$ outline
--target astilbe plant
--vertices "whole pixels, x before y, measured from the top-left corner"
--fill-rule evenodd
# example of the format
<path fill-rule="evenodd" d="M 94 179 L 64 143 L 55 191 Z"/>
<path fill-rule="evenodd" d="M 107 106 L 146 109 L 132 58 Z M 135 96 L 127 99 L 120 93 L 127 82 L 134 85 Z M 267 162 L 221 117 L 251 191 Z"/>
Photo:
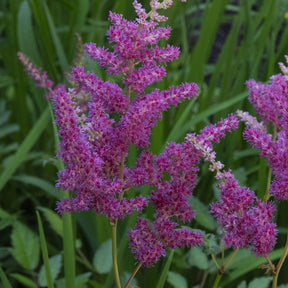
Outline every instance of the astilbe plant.
<path fill-rule="evenodd" d="M 268 201 L 272 195 L 276 201 L 288 200 L 288 110 L 288 68 L 282 63 L 278 63 L 283 74 L 273 75 L 268 84 L 259 83 L 252 79 L 246 82 L 250 94 L 249 99 L 259 115 L 261 122 L 247 112 L 237 111 L 238 117 L 245 123 L 246 127 L 243 134 L 244 138 L 254 147 L 260 150 L 260 156 L 265 157 L 269 165 L 269 172 L 266 192 L 264 196 L 264 201 L 272 207 Z M 277 280 L 279 272 L 288 253 L 288 233 L 287 235 L 287 241 L 282 255 L 276 267 L 267 259 L 273 274 L 273 288 L 277 287 Z M 268 228 L 265 235 L 274 234 L 271 226 L 270 233 Z M 288 56 L 286 56 L 286 61 L 288 64 Z M 262 221 L 259 224 L 265 225 Z M 261 220 L 266 218 L 262 216 Z M 262 240 L 264 245 L 265 240 Z"/>
<path fill-rule="evenodd" d="M 198 86 L 194 83 L 184 83 L 178 86 L 173 86 L 163 91 L 156 89 L 147 94 L 145 90 L 148 86 L 162 79 L 166 74 L 165 64 L 179 57 L 179 48 L 171 46 L 161 47 L 157 43 L 162 39 L 168 40 L 171 28 L 159 26 L 159 23 L 168 19 L 158 14 L 157 9 L 167 9 L 172 5 L 172 1 L 151 1 L 151 12 L 147 13 L 138 2 L 132 2 L 138 17 L 133 21 L 125 20 L 122 15 L 110 12 L 109 17 L 111 26 L 107 33 L 108 39 L 112 47 L 112 52 L 93 43 L 86 44 L 85 53 L 111 75 L 121 75 L 122 81 L 121 86 L 115 82 L 103 81 L 93 73 L 85 71 L 81 66 L 73 68 L 69 78 L 73 83 L 73 89 L 59 84 L 53 89 L 53 83 L 22 54 L 18 55 L 32 78 L 37 82 L 37 86 L 48 89 L 47 98 L 52 100 L 55 112 L 55 121 L 59 129 L 60 145 L 58 156 L 62 158 L 65 169 L 59 172 L 57 186 L 74 192 L 74 197 L 62 199 L 57 205 L 59 213 L 89 210 L 93 210 L 97 213 L 106 215 L 113 228 L 113 260 L 117 286 L 121 287 L 119 278 L 116 257 L 116 233 L 117 221 L 136 211 L 141 212 L 151 201 L 155 206 L 155 220 L 152 224 L 146 219 L 139 218 L 134 228 L 129 230 L 130 246 L 139 265 L 150 266 L 158 261 L 160 257 L 165 255 L 165 249 L 202 244 L 202 234 L 181 227 L 179 221 L 190 222 L 196 215 L 187 202 L 195 183 L 197 169 L 195 165 L 199 160 L 191 145 L 171 143 L 160 156 L 155 156 L 147 149 L 150 143 L 151 129 L 161 117 L 161 113 L 172 105 L 176 106 L 183 100 L 197 96 Z M 134 168 L 127 168 L 126 161 L 130 144 L 143 150 Z M 131 188 L 140 185 L 148 185 L 152 186 L 151 197 L 140 196 L 134 198 L 129 195 Z M 164 172 L 170 173 L 170 181 L 163 180 Z"/>
<path fill-rule="evenodd" d="M 41 69 L 36 68 L 21 52 L 17 55 L 39 87 L 49 89 L 46 97 L 52 101 L 55 113 L 55 121 L 59 129 L 60 145 L 58 155 L 63 161 L 65 169 L 59 172 L 57 186 L 73 192 L 72 197 L 63 199 L 56 204 L 59 213 L 89 210 L 93 210 L 98 214 L 106 215 L 112 227 L 113 235 L 113 262 L 117 287 L 121 287 L 117 264 L 116 239 L 117 221 L 136 211 L 141 214 L 148 205 L 154 205 L 154 220 L 139 216 L 134 227 L 129 229 L 129 244 L 138 264 L 133 274 L 142 266 L 151 266 L 164 256 L 167 248 L 202 245 L 203 233 L 182 227 L 184 223 L 190 223 L 196 214 L 189 203 L 196 181 L 199 163 L 202 158 L 211 163 L 210 170 L 215 171 L 221 198 L 211 205 L 211 210 L 222 228 L 222 239 L 225 246 L 234 248 L 251 247 L 254 254 L 267 257 L 276 242 L 276 226 L 272 223 L 275 206 L 269 202 L 259 200 L 249 188 L 239 186 L 231 171 L 223 170 L 224 165 L 216 159 L 216 155 L 213 149 L 213 142 L 219 142 L 226 133 L 238 128 L 238 120 L 233 114 L 213 125 L 205 127 L 199 134 L 188 134 L 182 144 L 169 142 L 163 152 L 155 156 L 149 150 L 151 130 L 162 117 L 161 113 L 172 105 L 177 106 L 180 102 L 197 96 L 198 86 L 194 83 L 186 83 L 163 90 L 155 89 L 148 93 L 146 88 L 166 76 L 165 64 L 178 58 L 179 48 L 169 45 L 161 48 L 158 44 L 161 39 L 169 40 L 170 28 L 158 26 L 160 22 L 165 22 L 167 18 L 159 14 L 157 10 L 170 8 L 173 1 L 150 1 L 151 10 L 148 14 L 136 0 L 132 3 L 138 17 L 133 21 L 125 20 L 122 15 L 110 12 L 109 17 L 111 24 L 107 34 L 112 50 L 99 47 L 94 43 L 85 44 L 85 53 L 111 76 L 121 77 L 121 83 L 104 81 L 92 72 L 87 71 L 81 66 L 74 67 L 68 78 L 73 88 L 66 88 L 63 84 L 53 87 L 53 83 Z M 278 98 L 277 93 L 268 93 L 269 88 L 251 81 L 247 83 L 250 89 L 252 102 L 259 104 L 258 111 L 265 121 L 272 121 L 279 130 L 277 140 L 266 133 L 265 127 L 245 112 L 238 112 L 238 116 L 249 124 L 244 136 L 267 157 L 275 177 L 271 186 L 271 191 L 277 199 L 287 199 L 287 191 L 283 188 L 288 179 L 288 175 L 279 171 L 287 170 L 287 163 L 283 159 L 287 154 L 287 99 Z M 287 94 L 287 82 L 284 76 L 274 76 L 271 91 L 277 90 Z M 130 145 L 135 145 L 141 152 L 134 166 L 129 168 L 126 162 Z M 151 187 L 150 195 L 131 197 L 132 188 L 145 185 Z M 269 94 L 265 108 L 256 98 L 259 94 Z M 277 114 L 270 112 L 272 97 L 276 98 Z M 130 279 L 124 287 L 128 287 Z"/>

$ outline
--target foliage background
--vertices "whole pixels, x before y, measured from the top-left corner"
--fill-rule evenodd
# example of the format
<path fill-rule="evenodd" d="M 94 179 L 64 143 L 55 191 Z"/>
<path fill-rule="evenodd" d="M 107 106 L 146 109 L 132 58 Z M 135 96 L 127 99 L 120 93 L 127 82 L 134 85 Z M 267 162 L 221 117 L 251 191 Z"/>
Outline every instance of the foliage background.
<path fill-rule="evenodd" d="M 43 92 L 34 87 L 34 83 L 28 78 L 16 56 L 17 52 L 22 50 L 37 66 L 41 66 L 56 83 L 65 82 L 64 75 L 72 64 L 75 53 L 75 32 L 80 34 L 84 42 L 95 42 L 100 46 L 107 45 L 105 34 L 109 25 L 107 19 L 109 10 L 121 13 L 130 20 L 135 16 L 130 0 L 48 0 L 1 0 L 0 5 L 0 189 L 0 274 L 3 288 L 8 283 L 15 287 L 45 287 L 44 272 L 40 272 L 43 262 L 40 258 L 39 234 L 36 213 L 38 209 L 42 219 L 49 255 L 54 257 L 52 277 L 58 287 L 63 287 L 64 272 L 63 265 L 76 265 L 76 287 L 112 287 L 113 277 L 110 271 L 111 265 L 107 256 L 111 236 L 107 219 L 89 212 L 70 216 L 76 243 L 76 260 L 67 258 L 67 252 L 63 251 L 63 239 L 73 249 L 73 238 L 67 236 L 65 221 L 54 213 L 55 201 L 63 196 L 54 187 L 59 164 L 55 158 L 57 144 L 54 136 L 53 119 Z M 161 89 L 184 82 L 197 82 L 202 89 L 197 102 L 185 102 L 177 108 L 164 113 L 164 118 L 153 131 L 151 150 L 157 154 L 167 141 L 181 141 L 188 131 L 196 131 L 238 109 L 254 112 L 247 100 L 245 81 L 251 78 L 265 82 L 272 75 L 280 72 L 277 63 L 284 60 L 288 45 L 288 24 L 284 14 L 288 11 L 288 2 L 284 0 L 210 0 L 190 0 L 184 4 L 177 0 L 172 8 L 165 12 L 169 18 L 168 23 L 173 29 L 169 43 L 181 47 L 181 58 L 168 66 L 167 78 L 157 86 Z M 205 278 L 205 287 L 212 287 L 216 272 L 210 257 L 200 251 L 176 250 L 174 254 L 151 269 L 142 269 L 136 278 L 140 287 L 156 287 L 156 283 L 170 271 L 164 287 L 199 287 Z M 255 190 L 260 199 L 266 190 L 267 167 L 265 161 L 243 141 L 240 130 L 227 137 L 216 148 L 218 159 L 233 170 L 239 181 Z M 215 198 L 216 189 L 211 174 L 203 165 L 194 195 L 201 201 L 193 204 L 201 211 L 192 227 L 215 234 L 217 227 L 207 212 L 209 208 L 208 204 Z M 256 262 L 245 251 L 231 265 L 232 269 L 223 280 L 222 287 L 235 287 L 244 283 L 263 275 L 264 271 L 257 270 Z M 120 223 L 119 240 L 119 264 L 121 276 L 126 277 L 133 271 L 134 261 L 127 246 L 127 228 L 132 225 L 137 215 L 133 215 L 126 223 Z M 287 203 L 280 203 L 276 218 L 279 228 L 279 237 L 276 249 L 284 247 L 287 228 Z M 89 68 L 93 69 L 107 81 L 107 76 L 94 64 L 86 60 Z M 138 152 L 132 146 L 128 162 L 133 163 Z M 279 283 L 288 283 L 288 273 L 281 273 Z M 149 1 L 140 1 L 148 8 Z M 287 264 L 281 270 L 288 269 Z"/>

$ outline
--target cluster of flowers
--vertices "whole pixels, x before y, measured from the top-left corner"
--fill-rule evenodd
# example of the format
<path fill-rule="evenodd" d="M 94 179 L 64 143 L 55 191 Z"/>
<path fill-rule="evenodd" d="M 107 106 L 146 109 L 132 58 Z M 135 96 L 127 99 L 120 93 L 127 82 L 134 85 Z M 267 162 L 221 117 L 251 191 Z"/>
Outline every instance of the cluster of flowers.
<path fill-rule="evenodd" d="M 219 223 L 222 227 L 224 236 L 223 239 L 226 246 L 236 248 L 251 246 L 254 253 L 258 256 L 265 256 L 269 254 L 275 245 L 277 232 L 276 226 L 273 222 L 273 213 L 276 209 L 274 202 L 267 202 L 272 194 L 276 200 L 288 200 L 288 117 L 288 68 L 282 63 L 278 63 L 283 74 L 279 74 L 272 76 L 269 84 L 257 83 L 254 79 L 250 80 L 246 83 L 250 93 L 248 98 L 261 118 L 261 123 L 247 112 L 237 111 L 238 118 L 244 122 L 246 126 L 243 134 L 245 139 L 254 147 L 260 150 L 260 155 L 266 158 L 273 176 L 271 184 L 268 188 L 269 197 L 266 196 L 263 202 L 256 198 L 254 192 L 245 187 L 239 187 L 237 182 L 234 178 L 230 171 L 218 172 L 216 176 L 220 181 L 219 186 L 221 193 L 221 197 L 218 202 L 211 205 L 211 212 L 215 214 Z M 269 133 L 269 125 L 273 132 Z M 288 58 L 286 55 L 286 61 L 288 64 Z"/>
<path fill-rule="evenodd" d="M 258 83 L 254 80 L 247 81 L 247 86 L 250 93 L 249 99 L 255 108 L 260 117 L 262 122 L 259 123 L 256 119 L 244 112 L 239 111 L 238 114 L 246 124 L 246 128 L 244 132 L 244 136 L 250 144 L 260 150 L 260 155 L 266 158 L 269 163 L 272 173 L 274 177 L 270 187 L 270 193 L 278 200 L 288 200 L 288 129 L 288 77 L 287 79 L 288 70 L 283 63 L 279 63 L 281 69 L 284 75 L 280 74 L 271 77 L 271 83 L 268 84 Z M 272 134 L 268 132 L 269 123 L 272 124 L 273 130 Z M 288 63 L 288 58 L 286 55 L 286 60 Z"/>
<path fill-rule="evenodd" d="M 223 242 L 226 247 L 233 247 L 233 249 L 246 247 L 247 248 L 252 247 L 252 252 L 259 256 L 267 256 L 274 246 L 276 241 L 276 226 L 273 222 L 273 213 L 276 207 L 271 203 L 267 203 L 260 201 L 250 189 L 246 187 L 240 187 L 230 170 L 223 171 L 224 166 L 220 161 L 216 161 L 216 155 L 211 144 L 202 138 L 204 134 L 207 138 L 207 132 L 212 134 L 208 139 L 214 138 L 218 133 L 215 125 L 205 127 L 198 136 L 191 134 L 187 135 L 186 139 L 197 148 L 204 160 L 211 164 L 209 168 L 210 171 L 217 171 L 215 178 L 218 180 L 218 188 L 220 192 L 220 196 L 219 200 L 211 204 L 211 211 L 214 215 L 222 228 Z M 234 115 L 232 115 L 223 121 L 227 121 L 224 127 L 232 125 L 237 128 L 238 121 Z"/>
<path fill-rule="evenodd" d="M 223 229 L 223 239 L 226 246 L 234 248 L 252 246 L 256 255 L 265 255 L 271 251 L 275 242 L 276 228 L 272 222 L 274 206 L 256 199 L 254 193 L 247 188 L 240 188 L 230 171 L 221 172 L 223 164 L 215 160 L 212 142 L 217 142 L 229 132 L 238 127 L 238 120 L 234 114 L 216 124 L 208 126 L 197 135 L 189 133 L 182 144 L 169 143 L 160 155 L 153 155 L 149 150 L 151 129 L 161 117 L 161 113 L 172 105 L 176 106 L 183 100 L 197 96 L 198 86 L 194 83 L 184 83 L 178 86 L 173 86 L 163 91 L 156 89 L 145 95 L 145 88 L 166 76 L 165 64 L 177 58 L 180 50 L 174 46 L 160 47 L 157 43 L 162 39 L 168 40 L 170 28 L 159 27 L 159 23 L 168 19 L 158 14 L 157 9 L 166 9 L 171 6 L 173 1 L 150 1 L 151 12 L 147 13 L 136 0 L 133 3 L 137 16 L 135 21 L 125 20 L 122 15 L 110 12 L 109 19 L 112 24 L 107 34 L 113 51 L 97 46 L 93 43 L 86 44 L 86 54 L 110 75 L 122 75 L 122 85 L 100 79 L 94 73 L 85 71 L 81 66 L 73 68 L 69 79 L 73 82 L 73 88 L 68 89 L 62 85 L 53 86 L 53 82 L 48 79 L 46 73 L 32 65 L 23 54 L 19 53 L 19 57 L 32 78 L 37 82 L 38 86 L 49 90 L 48 97 L 53 101 L 56 123 L 59 127 L 60 145 L 58 156 L 62 158 L 66 168 L 59 172 L 57 186 L 75 192 L 74 198 L 61 200 L 57 205 L 59 213 L 87 210 L 91 209 L 107 216 L 111 223 L 135 211 L 141 212 L 150 202 L 155 208 L 154 222 L 144 218 L 138 218 L 136 225 L 129 232 L 130 246 L 137 260 L 143 265 L 150 266 L 166 254 L 164 249 L 199 245 L 203 242 L 202 234 L 191 229 L 181 227 L 181 223 L 190 222 L 196 215 L 188 201 L 196 184 L 198 165 L 202 157 L 211 163 L 210 170 L 215 171 L 222 197 L 210 207 Z M 287 157 L 284 143 L 287 139 L 287 115 L 280 119 L 279 115 L 286 109 L 283 103 L 277 102 L 277 114 L 272 110 L 270 93 L 265 107 L 259 102 L 260 115 L 269 115 L 281 130 L 278 135 L 278 143 L 273 141 L 261 124 L 251 125 L 252 117 L 240 112 L 237 116 L 251 120 L 244 135 L 254 144 L 271 163 L 275 179 L 273 183 L 275 197 L 279 199 L 287 198 L 288 192 L 278 193 L 280 185 L 287 181 L 288 176 L 279 173 L 288 162 L 283 161 L 283 157 Z M 130 144 L 142 149 L 135 166 L 128 168 L 125 162 Z M 151 186 L 151 194 L 147 197 L 142 196 L 132 197 L 130 188 L 144 185 Z M 260 84 L 249 82 L 253 103 L 257 103 L 257 97 L 266 92 L 257 90 Z M 272 84 L 285 93 L 284 79 L 276 75 Z"/>

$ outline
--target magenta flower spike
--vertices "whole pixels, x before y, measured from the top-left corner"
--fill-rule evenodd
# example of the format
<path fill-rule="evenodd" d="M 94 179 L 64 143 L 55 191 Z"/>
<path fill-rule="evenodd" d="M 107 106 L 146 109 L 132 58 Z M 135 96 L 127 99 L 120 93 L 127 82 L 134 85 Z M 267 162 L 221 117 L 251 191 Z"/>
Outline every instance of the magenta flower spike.
<path fill-rule="evenodd" d="M 60 145 L 58 156 L 62 158 L 65 169 L 59 172 L 56 186 L 73 193 L 70 199 L 63 199 L 57 203 L 57 208 L 60 213 L 88 210 L 93 210 L 98 214 L 105 214 L 113 226 L 119 218 L 124 218 L 135 211 L 140 212 L 150 203 L 155 206 L 155 222 L 139 218 L 134 229 L 130 229 L 129 235 L 131 248 L 137 261 L 143 265 L 150 266 L 158 261 L 167 248 L 198 245 L 202 243 L 202 234 L 182 227 L 182 223 L 190 221 L 196 216 L 188 202 L 194 188 L 198 169 L 195 165 L 200 161 L 196 151 L 187 141 L 182 144 L 170 143 L 161 155 L 156 156 L 149 152 L 151 130 L 162 117 L 162 112 L 172 106 L 176 106 L 182 101 L 196 97 L 198 86 L 194 83 L 183 83 L 178 86 L 172 86 L 165 90 L 151 89 L 146 94 L 146 88 L 166 77 L 166 64 L 178 58 L 180 49 L 169 44 L 165 47 L 158 45 L 160 40 L 168 40 L 171 28 L 159 26 L 160 22 L 164 22 L 168 19 L 158 13 L 158 9 L 168 9 L 174 1 L 151 1 L 151 10 L 148 14 L 136 0 L 132 3 L 138 17 L 133 21 L 128 21 L 120 14 L 109 12 L 109 18 L 111 25 L 107 33 L 111 49 L 99 47 L 94 43 L 85 44 L 85 53 L 110 75 L 110 79 L 117 75 L 117 81 L 104 81 L 92 72 L 87 71 L 82 67 L 74 67 L 68 79 L 74 88 L 67 88 L 62 85 L 53 88 L 53 82 L 48 79 L 46 73 L 35 67 L 22 53 L 18 55 L 31 77 L 36 81 L 38 86 L 49 90 L 49 97 L 52 101 L 55 112 L 55 122 L 59 129 Z M 128 168 L 125 163 L 130 145 L 135 145 L 142 151 L 134 167 Z M 151 185 L 151 196 L 131 196 L 130 189 L 140 185 Z M 170 174 L 170 180 L 164 180 L 164 173 Z"/>
<path fill-rule="evenodd" d="M 216 154 L 213 150 L 212 142 L 219 142 L 220 138 L 224 137 L 224 133 L 238 128 L 238 121 L 235 115 L 230 115 L 228 118 L 220 121 L 216 124 L 205 127 L 198 135 L 192 134 L 187 135 L 186 139 L 197 149 L 199 157 L 203 157 L 203 159 L 211 164 L 209 170 L 217 172 L 215 177 L 218 181 L 218 187 L 220 194 L 220 198 L 215 202 L 211 204 L 211 211 L 216 219 L 221 228 L 222 238 L 223 243 L 227 248 L 232 247 L 233 249 L 242 248 L 252 248 L 252 252 L 258 256 L 267 256 L 272 250 L 276 242 L 276 235 L 277 233 L 276 226 L 273 222 L 273 213 L 276 207 L 271 203 L 261 202 L 249 188 L 245 187 L 240 187 L 230 170 L 228 171 L 223 171 L 224 165 L 220 162 L 216 160 Z M 254 123 L 257 120 L 246 113 L 241 112 L 246 122 Z M 263 126 L 257 122 L 259 128 L 263 130 Z"/>
<path fill-rule="evenodd" d="M 247 86 L 250 93 L 249 99 L 255 108 L 263 122 L 260 123 L 254 118 L 246 113 L 238 111 L 239 118 L 246 123 L 246 128 L 244 132 L 244 136 L 249 143 L 254 147 L 260 150 L 260 155 L 267 159 L 273 175 L 273 179 L 270 188 L 270 193 L 278 200 L 288 200 L 288 191 L 287 189 L 288 181 L 288 99 L 287 67 L 284 64 L 280 63 L 280 67 L 284 75 L 279 74 L 272 76 L 269 84 L 258 83 L 254 80 L 247 81 Z M 268 133 L 266 126 L 269 123 L 273 124 L 274 130 L 273 134 Z"/>

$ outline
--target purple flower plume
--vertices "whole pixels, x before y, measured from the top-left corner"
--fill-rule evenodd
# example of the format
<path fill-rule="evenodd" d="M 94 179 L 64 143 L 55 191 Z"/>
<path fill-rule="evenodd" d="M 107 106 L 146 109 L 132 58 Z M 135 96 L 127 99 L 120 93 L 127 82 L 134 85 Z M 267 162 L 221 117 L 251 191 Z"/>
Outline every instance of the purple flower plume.
<path fill-rule="evenodd" d="M 270 253 L 274 246 L 276 241 L 276 226 L 273 222 L 273 214 L 275 207 L 271 202 L 267 203 L 261 202 L 249 188 L 245 187 L 240 187 L 230 170 L 228 171 L 222 171 L 224 165 L 220 162 L 216 160 L 216 154 L 213 150 L 212 142 L 218 142 L 220 138 L 224 136 L 224 132 L 229 131 L 238 127 L 238 122 L 235 115 L 231 115 L 226 119 L 222 120 L 215 125 L 211 125 L 204 128 L 198 135 L 192 134 L 187 135 L 186 139 L 197 149 L 199 156 L 203 157 L 205 161 L 210 162 L 210 170 L 217 172 L 215 178 L 219 181 L 218 186 L 220 193 L 220 199 L 211 205 L 211 211 L 222 229 L 222 239 L 225 246 L 230 247 L 234 249 L 246 247 L 252 247 L 252 252 L 258 256 L 265 256 Z M 246 117 L 246 121 L 256 121 L 252 118 Z"/>
<path fill-rule="evenodd" d="M 166 64 L 178 58 L 180 49 L 170 45 L 164 47 L 158 45 L 160 40 L 168 40 L 171 29 L 167 27 L 160 27 L 159 23 L 168 19 L 158 13 L 158 9 L 167 9 L 172 5 L 172 1 L 165 2 L 151 1 L 151 12 L 146 13 L 138 1 L 132 2 L 138 17 L 133 21 L 125 20 L 122 15 L 110 12 L 109 17 L 111 24 L 107 34 L 111 49 L 99 47 L 94 43 L 85 44 L 85 53 L 110 75 L 109 80 L 116 76 L 114 81 L 104 81 L 95 74 L 86 70 L 82 67 L 74 67 L 68 78 L 73 87 L 68 89 L 62 85 L 52 88 L 53 84 L 41 70 L 37 68 L 23 55 L 19 54 L 20 59 L 38 86 L 48 89 L 55 113 L 55 122 L 58 127 L 60 140 L 58 156 L 62 158 L 65 169 L 59 172 L 56 186 L 72 192 L 70 200 L 65 198 L 56 204 L 59 213 L 87 210 L 93 210 L 99 214 L 105 214 L 112 224 L 120 218 L 124 218 L 135 211 L 140 212 L 150 203 L 155 206 L 155 222 L 139 218 L 134 229 L 129 229 L 130 245 L 136 260 L 147 266 L 153 265 L 165 252 L 167 248 L 198 245 L 202 243 L 202 234 L 181 226 L 185 222 L 190 222 L 196 215 L 188 201 L 192 194 L 198 169 L 195 165 L 199 162 L 198 151 L 187 141 L 181 144 L 171 143 L 167 146 L 163 153 L 157 156 L 152 154 L 147 148 L 150 144 L 151 130 L 162 116 L 162 112 L 172 106 L 176 106 L 182 101 L 196 97 L 198 86 L 194 83 L 183 83 L 178 86 L 172 86 L 166 90 L 152 89 L 145 93 L 146 88 L 166 76 Z M 127 168 L 126 161 L 130 144 L 143 150 L 134 167 Z M 132 188 L 141 185 L 151 186 L 151 195 L 145 197 L 131 192 Z M 170 179 L 164 179 L 167 173 Z M 122 81 L 116 83 L 117 79 Z"/>
<path fill-rule="evenodd" d="M 269 163 L 273 176 L 274 176 L 270 187 L 270 192 L 278 200 L 288 200 L 288 192 L 287 188 L 288 184 L 288 92 L 287 69 L 281 62 L 280 67 L 284 74 L 273 75 L 269 84 L 258 83 L 254 80 L 247 81 L 247 86 L 250 93 L 249 99 L 255 108 L 263 122 L 259 122 L 253 117 L 248 114 L 241 111 L 238 112 L 238 116 L 246 123 L 246 128 L 244 132 L 244 137 L 251 145 L 260 150 L 260 155 L 266 158 Z M 271 135 L 267 130 L 266 126 L 269 122 L 273 124 L 274 131 Z"/>
<path fill-rule="evenodd" d="M 85 71 L 83 67 L 74 67 L 69 78 L 74 88 L 67 88 L 63 85 L 53 86 L 46 73 L 37 68 L 22 54 L 18 55 L 29 74 L 36 82 L 38 86 L 47 89 L 55 111 L 55 122 L 58 127 L 60 140 L 58 156 L 62 158 L 65 169 L 59 172 L 56 186 L 72 192 L 71 199 L 64 198 L 56 204 L 59 213 L 89 210 L 93 210 L 98 214 L 103 214 L 113 223 L 136 211 L 141 213 L 146 206 L 151 205 L 154 209 L 154 219 L 150 220 L 138 217 L 135 227 L 129 230 L 129 244 L 137 262 L 149 267 L 163 257 L 167 248 L 202 245 L 203 234 L 183 225 L 195 219 L 196 213 L 189 203 L 194 188 L 201 158 L 211 163 L 210 170 L 216 171 L 222 198 L 210 207 L 223 229 L 223 240 L 226 246 L 235 248 L 251 246 L 256 255 L 268 255 L 275 243 L 276 227 L 272 222 L 274 206 L 256 199 L 254 193 L 247 188 L 241 188 L 230 172 L 220 171 L 224 166 L 221 162 L 217 161 L 212 142 L 219 142 L 225 135 L 238 127 L 238 120 L 234 114 L 216 124 L 205 127 L 199 134 L 188 134 L 182 144 L 168 143 L 163 152 L 154 156 L 149 150 L 151 130 L 161 118 L 163 111 L 197 95 L 198 86 L 194 83 L 186 83 L 163 90 L 156 89 L 145 92 L 146 88 L 166 76 L 165 64 L 178 58 L 179 48 L 168 45 L 164 47 L 158 45 L 159 40 L 168 40 L 171 28 L 167 27 L 160 27 L 159 23 L 168 19 L 158 13 L 158 9 L 168 9 L 174 1 L 160 2 L 156 0 L 150 1 L 151 12 L 146 13 L 141 4 L 134 0 L 133 5 L 137 15 L 134 21 L 125 20 L 122 15 L 110 12 L 109 17 L 111 24 L 107 34 L 111 49 L 99 47 L 94 43 L 87 43 L 85 53 L 110 75 L 109 80 L 116 76 L 114 81 L 104 81 L 92 72 Z M 264 125 L 242 111 L 242 117 L 248 123 L 255 123 L 245 131 L 247 139 L 254 144 L 271 163 L 275 177 L 270 189 L 279 199 L 288 198 L 288 194 L 283 185 L 288 182 L 288 174 L 279 172 L 287 169 L 283 161 L 287 155 L 287 103 L 278 94 L 287 95 L 286 82 L 278 76 L 273 78 L 274 89 L 261 86 L 261 94 L 254 82 L 250 82 L 251 96 L 260 114 L 267 115 L 263 122 L 272 121 L 278 127 L 277 142 L 266 132 Z M 141 150 L 134 167 L 127 167 L 126 162 L 130 145 L 134 145 Z M 136 189 L 130 189 L 142 185 L 149 186 L 151 190 L 149 196 L 135 195 Z M 265 105 L 261 106 L 256 98 L 258 94 L 265 95 Z M 271 114 L 270 105 L 275 100 L 277 113 Z"/>
<path fill-rule="evenodd" d="M 136 185 L 149 185 L 155 188 L 151 191 L 150 202 L 155 206 L 155 221 L 150 223 L 145 219 L 145 226 L 140 225 L 144 220 L 139 218 L 134 228 L 129 231 L 130 246 L 137 260 L 145 265 L 151 266 L 167 248 L 174 248 L 186 246 L 190 247 L 203 244 L 203 234 L 182 226 L 182 223 L 190 223 L 195 217 L 196 213 L 189 204 L 189 199 L 193 196 L 192 192 L 196 185 L 197 172 L 199 171 L 198 165 L 202 157 L 206 159 L 215 159 L 215 152 L 212 151 L 212 142 L 217 142 L 225 136 L 225 132 L 230 132 L 238 127 L 238 122 L 236 116 L 231 114 L 228 118 L 220 121 L 215 125 L 208 126 L 201 131 L 199 135 L 189 134 L 182 144 L 174 143 L 168 143 L 164 151 L 160 155 L 155 156 L 146 151 L 142 152 L 137 162 L 135 167 L 131 168 L 128 175 L 129 183 Z M 147 247 L 145 240 L 148 232 L 153 236 L 154 245 Z M 149 249 L 153 250 L 152 254 L 155 260 L 146 260 Z M 202 146 L 208 151 L 204 156 Z M 222 168 L 217 161 L 214 165 Z M 169 179 L 165 179 L 165 173 L 169 175 Z"/>
<path fill-rule="evenodd" d="M 267 256 L 273 248 L 276 242 L 276 235 L 277 233 L 276 226 L 273 222 L 273 213 L 275 210 L 275 205 L 270 202 L 261 202 L 249 188 L 244 187 L 240 187 L 237 181 L 229 170 L 223 172 L 218 172 L 216 177 L 220 180 L 218 185 L 221 195 L 220 199 L 211 205 L 211 211 L 215 216 L 222 229 L 223 237 L 223 241 L 226 247 L 233 247 L 233 249 L 246 247 L 247 248 L 252 247 L 252 252 L 258 256 Z"/>

